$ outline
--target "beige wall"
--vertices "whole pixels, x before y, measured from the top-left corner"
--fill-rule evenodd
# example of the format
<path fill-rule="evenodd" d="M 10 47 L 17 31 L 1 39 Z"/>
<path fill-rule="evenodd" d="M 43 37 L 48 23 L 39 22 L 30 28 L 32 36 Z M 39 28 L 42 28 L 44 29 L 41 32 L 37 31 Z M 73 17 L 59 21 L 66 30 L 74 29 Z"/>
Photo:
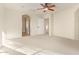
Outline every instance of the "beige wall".
<path fill-rule="evenodd" d="M 0 48 L 2 44 L 2 33 L 3 29 L 2 31 L 3 27 L 3 22 L 1 22 L 5 19 L 3 18 L 4 16 L 4 9 L 2 4 L 0 4 Z"/>
<path fill-rule="evenodd" d="M 5 31 L 7 33 L 7 37 L 8 39 L 11 39 L 11 38 L 18 38 L 18 37 L 22 37 L 22 15 L 25 15 L 26 14 L 26 15 L 29 15 L 31 20 L 30 20 L 30 24 L 31 26 L 30 26 L 31 28 L 30 28 L 31 30 L 30 31 L 31 31 L 31 34 L 33 37 L 35 35 L 43 34 L 44 33 L 44 26 L 43 23 L 44 23 L 44 21 L 42 17 L 39 17 L 39 16 L 34 14 L 34 13 L 31 13 L 26 11 L 20 11 L 20 10 L 18 11 L 17 10 L 12 10 L 12 9 L 6 9 L 6 14 L 5 14 L 6 23 L 5 23 L 6 25 L 4 26 L 5 27 Z M 41 16 L 41 15 L 40 16 Z"/>
<path fill-rule="evenodd" d="M 75 13 L 76 11 L 79 7 L 79 5 L 75 5 L 77 6 L 74 6 L 70 8 L 64 10 L 56 13 L 54 15 L 54 35 L 67 38 L 71 39 L 75 39 L 75 31 L 76 33 L 75 26 L 76 22 L 74 21 L 76 21 L 75 17 Z"/>
<path fill-rule="evenodd" d="M 73 39 L 74 37 L 74 15 L 71 10 L 72 9 L 68 9 L 57 13 L 55 13 L 54 18 L 54 35 L 68 38 Z"/>

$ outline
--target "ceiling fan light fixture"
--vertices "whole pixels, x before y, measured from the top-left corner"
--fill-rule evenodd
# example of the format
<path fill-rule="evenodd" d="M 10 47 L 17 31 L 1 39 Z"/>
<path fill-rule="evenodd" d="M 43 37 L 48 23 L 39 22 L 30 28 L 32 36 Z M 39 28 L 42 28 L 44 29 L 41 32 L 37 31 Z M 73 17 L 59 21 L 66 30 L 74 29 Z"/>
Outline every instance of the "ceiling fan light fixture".
<path fill-rule="evenodd" d="M 48 8 L 44 8 L 43 10 L 48 10 Z"/>

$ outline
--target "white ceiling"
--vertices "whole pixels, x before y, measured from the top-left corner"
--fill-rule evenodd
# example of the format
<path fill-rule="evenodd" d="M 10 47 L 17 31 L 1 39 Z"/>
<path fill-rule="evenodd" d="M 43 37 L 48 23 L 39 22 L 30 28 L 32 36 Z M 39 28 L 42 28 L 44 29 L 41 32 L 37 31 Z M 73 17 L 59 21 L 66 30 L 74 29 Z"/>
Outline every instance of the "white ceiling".
<path fill-rule="evenodd" d="M 18 10 L 22 9 L 21 10 L 23 9 L 28 10 L 36 10 L 37 8 L 41 8 L 40 3 L 6 3 L 5 6 L 7 8 L 9 8 L 17 10 L 20 9 Z M 56 6 L 56 10 L 62 10 L 68 8 L 77 4 L 78 3 L 54 3 Z"/>

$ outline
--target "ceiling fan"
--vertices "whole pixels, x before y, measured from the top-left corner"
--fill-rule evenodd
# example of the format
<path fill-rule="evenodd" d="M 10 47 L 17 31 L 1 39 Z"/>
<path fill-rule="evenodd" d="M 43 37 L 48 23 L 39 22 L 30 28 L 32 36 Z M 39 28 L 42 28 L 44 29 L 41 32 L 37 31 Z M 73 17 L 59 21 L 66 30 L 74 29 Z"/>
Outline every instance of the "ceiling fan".
<path fill-rule="evenodd" d="M 49 11 L 56 11 L 54 10 L 55 6 L 55 5 L 51 3 L 45 3 L 43 4 L 39 4 L 44 8 L 40 8 L 37 10 L 43 10 L 44 12 Z"/>

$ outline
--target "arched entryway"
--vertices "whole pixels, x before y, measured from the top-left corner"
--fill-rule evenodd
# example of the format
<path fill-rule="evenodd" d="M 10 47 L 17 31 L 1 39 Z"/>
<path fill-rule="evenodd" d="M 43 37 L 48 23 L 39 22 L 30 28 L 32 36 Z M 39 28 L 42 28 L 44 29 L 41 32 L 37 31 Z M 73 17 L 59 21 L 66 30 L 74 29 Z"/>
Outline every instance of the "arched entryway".
<path fill-rule="evenodd" d="M 79 40 L 79 9 L 77 9 L 75 13 L 75 39 L 78 40 Z"/>
<path fill-rule="evenodd" d="M 30 34 L 30 17 L 27 15 L 22 15 L 22 36 L 29 36 Z"/>
<path fill-rule="evenodd" d="M 44 26 L 45 34 L 49 35 L 49 18 L 45 18 L 44 21 Z"/>

